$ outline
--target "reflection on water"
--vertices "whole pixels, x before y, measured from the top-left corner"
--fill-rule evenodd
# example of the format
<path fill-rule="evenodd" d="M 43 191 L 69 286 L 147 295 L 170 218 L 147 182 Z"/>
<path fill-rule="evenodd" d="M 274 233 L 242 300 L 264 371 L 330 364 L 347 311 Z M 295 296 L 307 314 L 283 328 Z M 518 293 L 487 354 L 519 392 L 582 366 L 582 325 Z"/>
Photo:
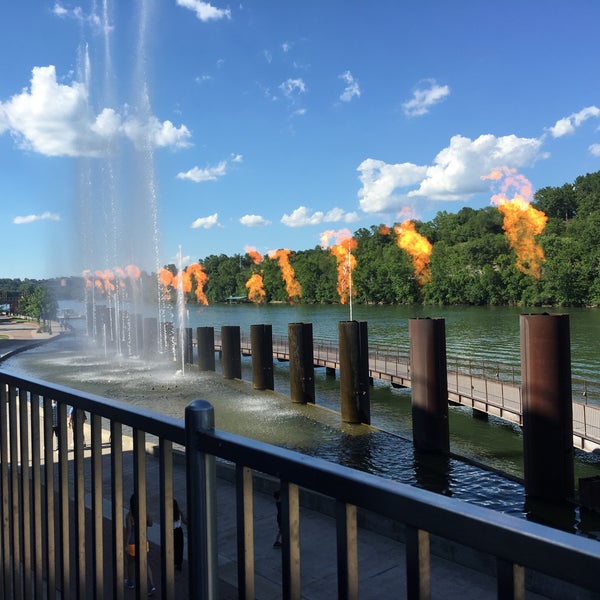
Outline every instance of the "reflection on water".
<path fill-rule="evenodd" d="M 202 398 L 212 403 L 215 409 L 215 424 L 217 428 L 316 456 L 350 467 L 507 513 L 544 522 L 552 521 L 555 513 L 554 525 L 594 535 L 600 528 L 590 515 L 580 516 L 577 510 L 564 511 L 526 501 L 523 487 L 517 479 L 522 476 L 522 441 L 519 429 L 494 418 L 487 422 L 473 419 L 469 410 L 455 407 L 450 410 L 451 445 L 452 456 L 414 451 L 411 439 L 410 390 L 396 390 L 379 383 L 371 390 L 372 426 L 340 424 L 339 412 L 339 381 L 325 376 L 323 369 L 316 372 L 317 406 L 294 405 L 289 400 L 289 372 L 287 363 L 275 363 L 275 392 L 254 391 L 251 386 L 251 360 L 245 356 L 242 361 L 243 381 L 222 379 L 218 360 L 216 373 L 202 373 L 190 368 L 183 377 L 172 363 L 149 365 L 133 359 L 108 360 L 104 355 L 91 355 L 85 337 L 61 339 L 9 359 L 1 367 L 17 374 L 28 375 L 129 403 L 183 420 L 185 406 L 194 399 Z M 588 472 L 578 472 L 578 476 L 598 475 L 598 460 L 589 457 Z M 514 477 L 506 477 L 493 470 L 481 467 L 478 463 L 487 464 Z M 469 457 L 471 461 L 460 460 L 457 455 Z"/>

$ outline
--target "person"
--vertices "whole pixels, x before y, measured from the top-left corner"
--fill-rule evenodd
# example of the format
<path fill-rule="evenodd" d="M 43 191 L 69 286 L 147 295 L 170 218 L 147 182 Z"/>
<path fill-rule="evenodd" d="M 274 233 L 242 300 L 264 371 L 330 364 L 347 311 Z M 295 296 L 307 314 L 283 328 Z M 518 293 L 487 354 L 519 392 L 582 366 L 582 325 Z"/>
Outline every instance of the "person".
<path fill-rule="evenodd" d="M 184 538 L 182 524 L 187 525 L 187 520 L 184 514 L 179 507 L 177 500 L 173 497 L 173 524 L 174 530 L 173 534 L 174 546 L 174 558 L 175 568 L 177 571 L 181 571 L 183 562 Z"/>
<path fill-rule="evenodd" d="M 282 535 L 281 530 L 281 501 L 280 490 L 276 489 L 273 493 L 273 496 L 275 500 L 276 507 L 277 533 L 273 544 L 273 548 L 281 547 L 281 539 Z"/>
<path fill-rule="evenodd" d="M 136 540 L 137 502 L 135 494 L 132 494 L 130 498 L 130 505 L 129 510 L 126 516 L 126 522 L 125 539 L 127 559 L 127 577 L 125 580 L 125 587 L 129 589 L 135 588 L 134 577 L 135 570 Z M 148 595 L 151 596 L 157 591 L 154 585 L 152 571 L 149 562 L 147 565 L 148 587 Z M 147 513 L 147 527 L 153 526 L 153 521 L 151 515 Z M 149 552 L 149 544 L 147 541 L 147 552 Z"/>
<path fill-rule="evenodd" d="M 53 432 L 57 440 L 57 444 L 55 450 L 58 451 L 59 447 L 59 424 L 58 405 L 56 400 L 52 400 L 51 406 L 52 408 L 52 426 Z"/>
<path fill-rule="evenodd" d="M 67 412 L 67 419 L 68 427 L 72 430 L 73 434 L 73 440 L 75 433 L 75 424 L 73 420 L 74 412 L 74 408 L 71 406 L 69 406 Z M 86 448 L 85 437 L 85 432 L 83 432 L 82 435 L 83 447 Z M 84 411 L 83 414 L 83 422 L 87 421 L 87 417 Z"/>

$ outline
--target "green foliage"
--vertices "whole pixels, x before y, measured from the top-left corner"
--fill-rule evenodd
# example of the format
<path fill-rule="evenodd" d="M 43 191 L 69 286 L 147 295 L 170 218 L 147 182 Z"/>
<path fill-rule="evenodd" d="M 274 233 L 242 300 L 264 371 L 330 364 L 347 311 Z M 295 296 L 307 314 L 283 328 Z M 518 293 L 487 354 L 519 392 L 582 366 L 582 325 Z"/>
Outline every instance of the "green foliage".
<path fill-rule="evenodd" d="M 503 229 L 503 214 L 493 205 L 478 210 L 466 206 L 455 214 L 440 210 L 430 222 L 415 222 L 415 230 L 433 244 L 429 266 L 430 282 L 419 284 L 412 259 L 398 244 L 394 231 L 385 232 L 381 226 L 358 229 L 354 234 L 358 246 L 353 252 L 357 262 L 353 274 L 353 291 L 357 303 L 410 304 L 414 303 L 534 306 L 600 306 L 600 171 L 578 177 L 575 182 L 556 187 L 543 187 L 535 193 L 533 206 L 547 215 L 548 221 L 542 234 L 535 238 L 535 243 L 544 249 L 545 258 L 541 265 L 539 280 L 517 270 L 515 250 L 509 245 Z M 221 255 L 211 255 L 199 261 L 209 277 L 204 289 L 209 303 L 225 302 L 231 296 L 247 297 L 246 283 L 253 273 L 261 273 L 267 302 L 284 302 L 289 300 L 278 260 L 266 258 L 256 266 L 248 255 Z M 290 253 L 289 260 L 302 291 L 299 303 L 338 303 L 337 263 L 330 250 L 317 247 Z M 38 281 L 0 280 L 0 291 L 22 291 L 27 299 L 27 309 L 34 318 L 41 314 Z M 52 289 L 62 298 L 74 298 L 77 286 L 69 277 L 53 281 Z M 156 297 L 155 276 L 143 273 L 140 287 L 148 298 Z"/>
<path fill-rule="evenodd" d="M 58 304 L 53 293 L 47 285 L 43 284 L 34 284 L 26 281 L 21 288 L 22 295 L 18 307 L 18 313 L 44 324 L 56 318 L 58 309 Z"/>

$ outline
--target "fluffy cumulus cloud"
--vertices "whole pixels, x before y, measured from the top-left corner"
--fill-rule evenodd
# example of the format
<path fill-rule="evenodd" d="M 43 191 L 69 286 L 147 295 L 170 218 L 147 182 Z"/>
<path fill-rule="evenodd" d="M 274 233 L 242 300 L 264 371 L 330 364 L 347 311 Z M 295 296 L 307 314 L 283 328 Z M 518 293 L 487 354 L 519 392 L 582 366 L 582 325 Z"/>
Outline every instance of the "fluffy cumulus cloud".
<path fill-rule="evenodd" d="M 231 154 L 229 161 L 224 160 L 215 165 L 202 168 L 195 166 L 187 171 L 178 173 L 177 176 L 178 179 L 186 179 L 197 183 L 209 181 L 214 181 L 226 175 L 228 169 L 229 163 L 235 164 L 239 164 L 243 162 L 243 155 L 239 154 Z"/>
<path fill-rule="evenodd" d="M 591 118 L 596 118 L 600 116 L 600 108 L 593 106 L 589 106 L 576 113 L 574 113 L 557 121 L 550 129 L 551 135 L 555 138 L 574 133 L 575 129 L 588 119 Z"/>
<path fill-rule="evenodd" d="M 60 215 L 56 214 L 47 211 L 41 214 L 32 214 L 25 216 L 18 216 L 14 218 L 13 223 L 16 224 L 29 224 L 38 221 L 46 220 L 55 221 L 60 221 Z"/>
<path fill-rule="evenodd" d="M 440 151 L 431 166 L 421 166 L 410 163 L 389 164 L 373 159 L 364 160 L 358 167 L 362 186 L 359 191 L 360 207 L 364 212 L 371 213 L 390 212 L 398 209 L 410 199 L 425 198 L 429 200 L 465 200 L 474 194 L 484 192 L 488 189 L 481 177 L 500 165 L 515 168 L 526 166 L 545 156 L 540 150 L 542 140 L 535 138 L 520 138 L 514 135 L 498 137 L 489 134 L 480 136 L 474 140 L 458 135 L 451 138 L 449 146 Z"/>
<path fill-rule="evenodd" d="M 600 144 L 593 144 L 589 146 L 589 150 L 592 155 L 600 157 Z"/>
<path fill-rule="evenodd" d="M 216 165 L 204 168 L 200 168 L 196 166 L 185 172 L 181 172 L 177 174 L 177 179 L 186 179 L 197 183 L 201 182 L 214 181 L 224 176 L 227 171 L 227 161 L 222 161 Z"/>
<path fill-rule="evenodd" d="M 241 217 L 238 221 L 243 225 L 249 227 L 255 227 L 268 226 L 272 222 L 259 215 L 248 214 Z"/>
<path fill-rule="evenodd" d="M 343 91 L 339 98 L 343 102 L 349 102 L 356 97 L 360 97 L 361 93 L 359 83 L 353 76 L 350 71 L 347 71 L 338 76 L 345 82 L 346 86 Z"/>
<path fill-rule="evenodd" d="M 204 217 L 197 218 L 191 225 L 191 228 L 196 229 L 202 228 L 206 230 L 219 225 L 218 218 L 218 213 L 214 213 L 214 214 Z"/>
<path fill-rule="evenodd" d="M 356 212 L 346 212 L 339 208 L 335 208 L 327 212 L 319 211 L 311 212 L 306 206 L 300 206 L 290 214 L 284 214 L 281 219 L 281 223 L 289 227 L 300 227 L 314 225 L 318 225 L 327 222 L 339 222 L 352 223 L 360 219 Z"/>
<path fill-rule="evenodd" d="M 226 18 L 231 19 L 231 13 L 230 9 L 220 9 L 212 5 L 208 2 L 205 2 L 201 0 L 177 0 L 177 5 L 190 10 L 194 12 L 199 20 L 203 22 L 219 20 Z"/>
<path fill-rule="evenodd" d="M 34 67 L 29 88 L 14 96 L 5 102 L 0 102 L 0 134 L 9 131 L 21 148 L 49 156 L 101 156 L 109 151 L 111 142 L 119 136 L 125 136 L 138 146 L 149 147 L 184 147 L 189 145 L 190 133 L 185 125 L 176 128 L 170 121 L 160 122 L 155 116 L 144 122 L 121 116 L 114 108 L 104 108 L 97 115 L 91 110 L 86 86 L 80 82 L 73 82 L 69 85 L 57 82 L 55 66 L 50 65 L 43 67 Z"/>
<path fill-rule="evenodd" d="M 403 110 L 406 115 L 410 117 L 419 116 L 427 114 L 432 106 L 441 102 L 450 94 L 450 88 L 446 85 L 438 85 L 434 79 L 429 79 L 422 82 L 418 88 L 414 91 L 413 97 L 402 105 Z"/>

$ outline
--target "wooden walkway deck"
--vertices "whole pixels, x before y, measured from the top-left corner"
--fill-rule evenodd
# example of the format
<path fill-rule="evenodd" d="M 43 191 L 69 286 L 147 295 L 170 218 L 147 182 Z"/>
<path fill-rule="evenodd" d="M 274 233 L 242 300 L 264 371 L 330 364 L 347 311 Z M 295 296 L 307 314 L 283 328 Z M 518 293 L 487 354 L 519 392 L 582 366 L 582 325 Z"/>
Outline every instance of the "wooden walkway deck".
<path fill-rule="evenodd" d="M 448 378 L 448 400 L 453 403 L 469 407 L 473 409 L 505 420 L 521 426 L 523 416 L 519 375 L 514 368 L 491 363 L 485 365 L 449 360 Z M 394 387 L 411 387 L 409 353 L 386 347 L 375 347 L 369 349 L 369 374 L 371 378 L 388 382 Z M 600 406 L 593 403 L 573 401 L 573 446 L 590 452 L 600 448 Z M 314 362 L 316 366 L 339 370 L 339 354 L 337 342 L 333 340 L 314 339 L 313 344 Z M 273 357 L 280 361 L 289 361 L 288 339 L 284 336 L 273 336 Z M 249 337 L 241 336 L 241 353 L 246 356 L 251 356 L 252 350 Z M 215 339 L 215 350 L 221 351 L 220 339 Z M 581 396 L 587 397 L 587 385 L 583 384 Z"/>

